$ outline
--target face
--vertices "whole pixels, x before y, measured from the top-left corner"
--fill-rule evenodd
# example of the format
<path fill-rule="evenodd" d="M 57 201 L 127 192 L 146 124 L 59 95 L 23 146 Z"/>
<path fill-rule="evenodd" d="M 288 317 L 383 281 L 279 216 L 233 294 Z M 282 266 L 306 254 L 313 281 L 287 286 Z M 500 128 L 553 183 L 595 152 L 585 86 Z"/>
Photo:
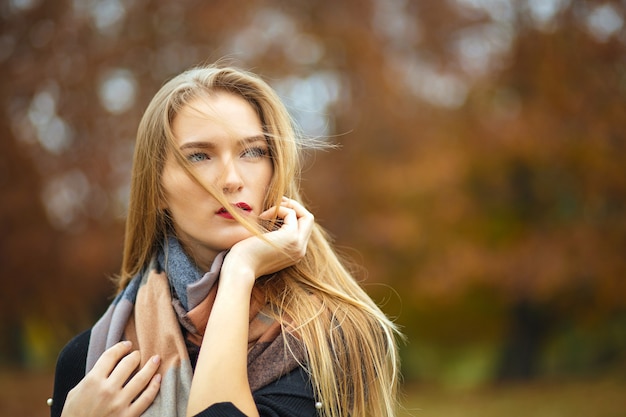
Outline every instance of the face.
<path fill-rule="evenodd" d="M 191 164 L 193 170 L 204 183 L 211 184 L 223 192 L 232 207 L 245 217 L 256 218 L 264 209 L 263 205 L 273 172 L 268 146 L 259 117 L 251 105 L 240 96 L 227 92 L 220 92 L 209 98 L 197 99 L 182 109 L 173 121 L 172 127 L 178 149 Z M 207 270 L 217 254 L 252 235 L 225 210 L 223 206 L 192 178 L 176 160 L 173 154 L 166 157 L 162 178 L 165 200 L 164 205 L 172 217 L 175 230 L 184 247 L 188 250 L 200 267 Z"/>

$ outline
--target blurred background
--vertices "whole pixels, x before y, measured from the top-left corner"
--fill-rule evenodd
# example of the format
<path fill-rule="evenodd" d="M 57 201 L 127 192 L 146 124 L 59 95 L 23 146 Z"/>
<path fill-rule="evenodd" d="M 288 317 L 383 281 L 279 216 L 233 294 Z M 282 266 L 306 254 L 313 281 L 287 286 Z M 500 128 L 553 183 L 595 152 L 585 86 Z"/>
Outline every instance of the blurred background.
<path fill-rule="evenodd" d="M 310 207 L 344 253 L 363 267 L 361 278 L 366 289 L 401 326 L 409 341 L 402 346 L 405 416 L 626 416 L 626 177 L 626 1 L 565 0 L 204 0 L 1 0 L 0 9 L 0 415 L 46 416 L 57 353 L 72 336 L 91 325 L 107 307 L 114 289 L 109 278 L 120 268 L 123 231 L 134 137 L 139 120 L 150 98 L 167 79 L 190 66 L 221 59 L 260 74 L 279 92 L 305 134 L 339 144 L 339 149 L 308 155 L 302 184 Z"/>

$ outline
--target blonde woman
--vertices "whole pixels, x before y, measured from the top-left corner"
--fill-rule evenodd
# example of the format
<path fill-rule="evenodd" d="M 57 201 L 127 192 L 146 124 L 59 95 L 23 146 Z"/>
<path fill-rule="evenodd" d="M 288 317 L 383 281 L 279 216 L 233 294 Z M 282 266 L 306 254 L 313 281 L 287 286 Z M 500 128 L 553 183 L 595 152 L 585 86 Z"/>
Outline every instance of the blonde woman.
<path fill-rule="evenodd" d="M 118 279 L 118 295 L 102 318 L 89 330 L 77 336 L 63 349 L 58 360 L 51 408 L 52 416 L 329 416 L 394 416 L 398 375 L 396 328 L 361 288 L 333 250 L 325 234 L 301 201 L 298 186 L 300 155 L 305 140 L 296 137 L 289 115 L 274 91 L 256 75 L 233 68 L 211 66 L 187 70 L 164 85 L 150 103 L 139 126 L 134 158 L 122 269 Z"/>

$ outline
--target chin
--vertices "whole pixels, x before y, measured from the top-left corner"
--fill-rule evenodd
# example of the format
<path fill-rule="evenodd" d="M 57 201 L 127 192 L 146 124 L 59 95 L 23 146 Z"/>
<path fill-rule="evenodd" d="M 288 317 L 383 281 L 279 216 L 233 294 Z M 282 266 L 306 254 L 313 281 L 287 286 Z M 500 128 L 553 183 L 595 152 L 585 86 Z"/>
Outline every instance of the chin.
<path fill-rule="evenodd" d="M 236 244 L 248 238 L 253 236 L 254 235 L 247 230 L 248 229 L 244 229 L 240 232 L 236 232 L 229 235 L 225 240 L 227 242 L 226 247 L 227 245 L 227 249 L 229 249 Z"/>

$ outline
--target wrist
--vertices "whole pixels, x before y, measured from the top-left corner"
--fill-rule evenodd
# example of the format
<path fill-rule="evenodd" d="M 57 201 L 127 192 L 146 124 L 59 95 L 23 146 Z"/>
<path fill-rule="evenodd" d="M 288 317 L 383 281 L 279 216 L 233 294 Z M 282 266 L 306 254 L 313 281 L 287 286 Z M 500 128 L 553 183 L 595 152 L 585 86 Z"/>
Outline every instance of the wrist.
<path fill-rule="evenodd" d="M 234 284 L 248 288 L 251 290 L 256 280 L 256 274 L 253 268 L 245 260 L 233 253 L 229 253 L 225 259 L 220 272 L 220 281 L 221 285 L 229 285 Z"/>

